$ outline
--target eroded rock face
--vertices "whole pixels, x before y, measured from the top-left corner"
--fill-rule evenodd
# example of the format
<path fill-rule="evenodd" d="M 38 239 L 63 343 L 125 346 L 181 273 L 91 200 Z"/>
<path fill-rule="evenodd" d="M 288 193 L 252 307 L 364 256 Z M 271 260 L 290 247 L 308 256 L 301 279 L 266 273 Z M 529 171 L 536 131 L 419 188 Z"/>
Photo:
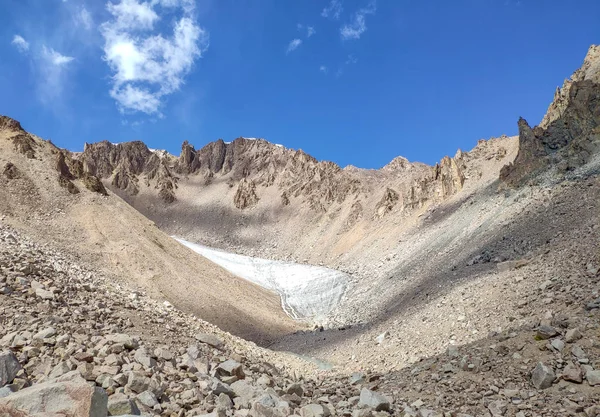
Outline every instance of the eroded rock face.
<path fill-rule="evenodd" d="M 234 197 L 234 204 L 237 208 L 241 209 L 245 209 L 253 206 L 258 203 L 259 199 L 256 193 L 256 186 L 254 182 L 243 179 L 239 184 L 238 188 Z"/>
<path fill-rule="evenodd" d="M 27 133 L 19 133 L 19 134 L 11 138 L 14 145 L 15 150 L 22 154 L 24 154 L 27 158 L 32 159 L 35 157 L 35 149 L 37 146 L 33 138 Z"/>
<path fill-rule="evenodd" d="M 13 163 L 9 162 L 7 163 L 6 163 L 4 168 L 3 171 L 3 175 L 9 179 L 15 179 L 19 177 L 20 173 L 18 169 Z"/>
<path fill-rule="evenodd" d="M 376 216 L 380 218 L 384 217 L 388 213 L 392 211 L 399 199 L 398 193 L 394 190 L 390 188 L 386 188 L 386 189 L 382 198 L 378 204 L 376 208 Z"/>
<path fill-rule="evenodd" d="M 562 88 L 557 89 L 554 99 L 540 125 L 532 129 L 523 118 L 519 120 L 519 152 L 514 162 L 504 167 L 500 174 L 501 181 L 510 186 L 515 186 L 548 167 L 555 166 L 560 172 L 574 169 L 588 162 L 592 156 L 600 152 L 600 46 L 592 46 L 589 51 L 581 68 L 574 73 L 570 80 L 566 80 Z"/>
<path fill-rule="evenodd" d="M 19 122 L 7 116 L 0 116 L 0 130 L 5 130 L 24 133 L 25 132 Z"/>

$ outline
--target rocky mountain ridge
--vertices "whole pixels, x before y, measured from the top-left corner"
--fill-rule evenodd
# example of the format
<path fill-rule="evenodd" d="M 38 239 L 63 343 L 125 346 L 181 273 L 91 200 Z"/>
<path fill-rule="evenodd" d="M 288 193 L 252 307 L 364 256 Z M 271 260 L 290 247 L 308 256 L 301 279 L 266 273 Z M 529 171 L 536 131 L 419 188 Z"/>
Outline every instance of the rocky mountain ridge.
<path fill-rule="evenodd" d="M 571 171 L 587 162 L 600 151 L 600 65 L 600 46 L 592 46 L 585 57 L 583 66 L 573 74 L 571 78 L 565 81 L 562 88 L 557 89 L 554 99 L 540 124 L 532 129 L 524 119 L 519 119 L 519 152 L 514 162 L 506 166 L 500 174 L 502 181 L 514 185 L 550 166 L 555 166 L 560 172 Z"/>
<path fill-rule="evenodd" d="M 519 138 L 502 137 L 480 142 L 474 149 L 442 160 L 435 168 L 397 158 L 380 170 L 344 168 L 259 140 L 240 139 L 230 144 L 216 142 L 198 151 L 185 142 L 179 158 L 147 149 L 141 142 L 87 145 L 83 154 L 69 153 L 23 130 L 18 121 L 0 117 L 0 349 L 0 415 L 15 417 L 137 415 L 237 417 L 330 416 L 375 417 L 484 417 L 600 416 L 600 253 L 600 164 L 598 126 L 600 122 L 600 49 L 592 46 L 583 65 L 558 93 L 542 123 L 533 129 L 521 118 Z M 326 324 L 313 329 L 282 318 L 274 295 L 236 279 L 177 244 L 166 233 L 275 258 L 300 257 L 351 273 L 351 286 Z M 270 346 L 267 350 L 219 330 L 207 321 Z"/>

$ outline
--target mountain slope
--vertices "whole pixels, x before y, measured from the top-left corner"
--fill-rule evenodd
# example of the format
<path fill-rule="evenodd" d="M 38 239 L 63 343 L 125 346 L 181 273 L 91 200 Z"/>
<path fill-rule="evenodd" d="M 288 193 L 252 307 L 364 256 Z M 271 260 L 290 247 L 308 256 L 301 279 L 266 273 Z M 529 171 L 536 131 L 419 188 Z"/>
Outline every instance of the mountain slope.
<path fill-rule="evenodd" d="M 161 231 L 151 222 L 114 194 L 108 195 L 101 182 L 72 159 L 70 155 L 51 144 L 25 132 L 16 121 L 2 116 L 0 123 L 0 209 L 5 222 L 36 237 L 41 241 L 50 241 L 82 259 L 105 274 L 133 285 L 160 300 L 167 300 L 182 310 L 193 313 L 227 331 L 261 343 L 266 343 L 274 337 L 294 330 L 300 326 L 283 313 L 277 295 L 232 275 L 179 244 Z"/>

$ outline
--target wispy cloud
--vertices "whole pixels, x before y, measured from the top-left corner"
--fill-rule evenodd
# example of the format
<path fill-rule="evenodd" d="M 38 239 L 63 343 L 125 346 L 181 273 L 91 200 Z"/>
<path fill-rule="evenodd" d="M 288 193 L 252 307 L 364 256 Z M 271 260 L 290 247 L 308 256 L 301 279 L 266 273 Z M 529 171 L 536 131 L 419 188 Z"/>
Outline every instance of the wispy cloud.
<path fill-rule="evenodd" d="M 104 58 L 114 73 L 110 93 L 117 103 L 122 112 L 140 112 L 160 115 L 160 108 L 164 97 L 178 90 L 184 82 L 184 78 L 191 70 L 196 59 L 202 56 L 208 47 L 208 33 L 194 21 L 194 0 L 153 0 L 149 2 L 141 2 L 137 0 L 120 0 L 118 4 L 108 3 L 107 8 L 113 19 L 101 24 L 101 32 L 104 38 Z M 173 23 L 173 35 L 167 38 L 156 30 L 156 23 L 162 18 L 158 13 L 166 10 L 171 17 L 173 10 L 181 10 L 182 16 Z"/>
<path fill-rule="evenodd" d="M 349 66 L 350 65 L 355 64 L 359 61 L 358 60 L 354 55 L 355 54 L 349 54 L 343 64 L 340 65 L 335 74 L 336 78 L 340 77 L 344 72 L 345 67 Z"/>
<path fill-rule="evenodd" d="M 329 73 L 328 72 L 328 70 L 327 66 L 323 65 L 322 64 L 319 68 L 319 71 L 325 74 Z"/>
<path fill-rule="evenodd" d="M 80 26 L 87 30 L 91 30 L 93 28 L 94 24 L 92 17 L 89 11 L 84 7 L 86 6 L 82 6 L 75 12 L 74 18 L 76 26 Z"/>
<path fill-rule="evenodd" d="M 339 19 L 343 10 L 341 0 L 331 0 L 328 6 L 322 10 L 321 15 L 322 17 L 335 19 L 335 20 Z"/>
<path fill-rule="evenodd" d="M 355 14 L 351 22 L 342 26 L 340 29 L 340 35 L 343 40 L 348 40 L 359 39 L 363 33 L 367 30 L 366 21 L 366 16 L 370 14 L 374 14 L 376 10 L 376 6 L 375 1 L 371 1 L 367 7 L 359 9 Z"/>
<path fill-rule="evenodd" d="M 42 55 L 45 60 L 50 64 L 60 67 L 66 66 L 69 63 L 74 60 L 74 57 L 66 56 L 58 52 L 51 48 L 47 48 L 46 46 L 42 46 Z"/>
<path fill-rule="evenodd" d="M 286 50 L 286 54 L 288 54 L 293 51 L 297 49 L 302 43 L 302 40 L 297 38 L 289 42 L 289 43 Z"/>
<path fill-rule="evenodd" d="M 36 71 L 39 77 L 38 84 L 40 100 L 44 103 L 54 102 L 62 96 L 66 84 L 68 80 L 68 73 L 70 65 L 75 58 L 65 55 L 53 49 L 43 45 L 40 52 L 35 57 L 34 62 Z"/>
<path fill-rule="evenodd" d="M 12 42 L 11 42 L 17 49 L 18 50 L 23 53 L 27 52 L 29 49 L 29 44 L 22 36 L 18 35 L 14 35 Z"/>
<path fill-rule="evenodd" d="M 305 32 L 306 32 L 306 37 L 309 38 L 315 34 L 316 32 L 315 28 L 312 26 L 306 26 L 300 23 L 298 23 L 297 26 L 298 31 Z"/>

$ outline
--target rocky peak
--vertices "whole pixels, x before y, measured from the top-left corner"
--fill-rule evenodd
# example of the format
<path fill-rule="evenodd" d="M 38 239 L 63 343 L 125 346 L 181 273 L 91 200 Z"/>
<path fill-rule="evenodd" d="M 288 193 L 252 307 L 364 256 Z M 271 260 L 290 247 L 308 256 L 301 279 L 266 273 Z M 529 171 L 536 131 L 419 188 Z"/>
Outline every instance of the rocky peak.
<path fill-rule="evenodd" d="M 25 133 L 25 132 L 20 123 L 17 121 L 7 116 L 4 116 L 0 115 L 0 131 L 4 130 L 7 131 L 12 131 L 16 133 Z"/>
<path fill-rule="evenodd" d="M 103 178 L 110 177 L 117 168 L 125 169 L 136 175 L 150 171 L 156 168 L 160 162 L 160 158 L 148 149 L 146 145 L 140 141 L 126 142 L 117 144 L 113 144 L 107 141 L 104 141 L 93 144 L 85 144 L 84 151 L 79 157 L 83 164 L 85 171 Z"/>
<path fill-rule="evenodd" d="M 540 125 L 532 129 L 523 118 L 519 120 L 519 152 L 514 162 L 504 167 L 500 174 L 500 178 L 505 184 L 516 185 L 547 166 L 556 166 L 562 171 L 571 170 L 589 161 L 592 155 L 600 151 L 600 48 L 592 45 L 581 68 L 556 91 L 554 99 Z"/>
<path fill-rule="evenodd" d="M 410 169 L 412 165 L 407 158 L 400 156 L 399 156 L 395 158 L 382 168 L 382 170 L 387 171 L 402 171 Z"/>

